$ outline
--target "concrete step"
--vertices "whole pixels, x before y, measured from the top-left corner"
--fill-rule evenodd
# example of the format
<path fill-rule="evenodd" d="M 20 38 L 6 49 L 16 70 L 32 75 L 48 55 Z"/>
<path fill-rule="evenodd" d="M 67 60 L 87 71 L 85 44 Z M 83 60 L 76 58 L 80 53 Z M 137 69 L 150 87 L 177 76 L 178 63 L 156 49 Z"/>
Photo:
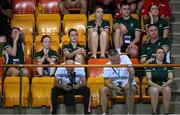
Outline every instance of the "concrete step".
<path fill-rule="evenodd" d="M 173 64 L 180 64 L 180 55 L 171 55 L 171 59 Z"/>
<path fill-rule="evenodd" d="M 177 51 L 180 51 L 180 44 L 174 43 L 176 44 L 172 44 L 171 47 L 171 54 L 174 55 L 180 55 L 180 52 Z"/>
<path fill-rule="evenodd" d="M 180 94 L 179 93 L 175 94 L 177 93 L 172 93 L 171 100 L 172 104 L 174 102 L 180 102 Z"/>
<path fill-rule="evenodd" d="M 172 22 L 171 25 L 172 33 L 180 33 L 180 22 Z"/>
<path fill-rule="evenodd" d="M 176 1 L 172 1 L 169 3 L 170 5 L 171 12 L 172 10 L 173 12 L 176 11 L 180 11 L 179 4 L 180 6 L 180 1 L 178 0 Z"/>
<path fill-rule="evenodd" d="M 170 37 L 172 41 L 173 44 L 180 44 L 180 38 L 179 40 L 180 36 L 180 33 L 170 33 Z"/>
<path fill-rule="evenodd" d="M 171 16 L 170 21 L 172 22 L 176 22 L 180 21 L 180 12 L 174 12 L 176 11 L 172 12 L 171 11 Z"/>
<path fill-rule="evenodd" d="M 172 86 L 172 90 L 175 91 L 180 91 L 180 78 L 174 78 L 174 80 Z"/>
<path fill-rule="evenodd" d="M 180 78 L 180 68 L 176 67 L 172 68 L 174 69 L 174 75 L 176 78 Z"/>

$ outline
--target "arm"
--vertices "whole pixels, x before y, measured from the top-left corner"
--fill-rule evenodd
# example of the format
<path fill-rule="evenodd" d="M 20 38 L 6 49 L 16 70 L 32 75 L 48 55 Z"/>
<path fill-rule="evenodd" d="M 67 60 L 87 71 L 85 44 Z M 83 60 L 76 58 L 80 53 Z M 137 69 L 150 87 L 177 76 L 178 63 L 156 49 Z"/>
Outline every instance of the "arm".
<path fill-rule="evenodd" d="M 165 29 L 163 32 L 163 38 L 168 38 L 169 32 L 170 30 L 169 29 Z"/>
<path fill-rule="evenodd" d="M 162 85 L 163 87 L 171 85 L 173 82 L 173 72 L 168 72 L 168 81 L 166 82 Z"/>
<path fill-rule="evenodd" d="M 7 53 L 12 56 L 16 56 L 17 50 L 17 44 L 19 37 L 17 38 L 15 38 L 13 42 L 13 47 L 8 47 L 6 50 Z"/>
<path fill-rule="evenodd" d="M 113 85 L 110 78 L 105 78 L 105 86 L 113 90 L 116 90 L 117 89 L 116 86 Z"/>
<path fill-rule="evenodd" d="M 140 31 L 135 31 L 135 39 L 130 43 L 134 44 L 138 43 L 140 41 L 141 33 Z"/>
<path fill-rule="evenodd" d="M 5 9 L 7 10 L 3 9 L 0 5 L 0 11 L 9 18 L 12 18 L 13 14 L 12 15 L 12 10 L 10 9 Z"/>
<path fill-rule="evenodd" d="M 63 55 L 64 53 L 64 56 L 68 58 L 72 58 L 76 55 L 77 51 L 77 50 L 74 51 L 70 53 L 68 50 L 64 50 Z"/>

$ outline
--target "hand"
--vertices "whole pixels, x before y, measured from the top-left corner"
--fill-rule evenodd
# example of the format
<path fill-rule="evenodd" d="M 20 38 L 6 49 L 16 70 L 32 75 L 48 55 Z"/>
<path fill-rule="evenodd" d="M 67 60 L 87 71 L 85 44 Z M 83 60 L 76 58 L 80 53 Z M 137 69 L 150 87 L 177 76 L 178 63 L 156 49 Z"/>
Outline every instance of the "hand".
<path fill-rule="evenodd" d="M 79 89 L 80 88 L 80 84 L 73 84 L 73 88 L 75 89 Z"/>
<path fill-rule="evenodd" d="M 73 88 L 69 85 L 63 85 L 63 89 L 67 91 L 69 91 Z"/>
<path fill-rule="evenodd" d="M 79 49 L 76 49 L 77 54 L 81 54 L 81 48 L 77 48 Z"/>
<path fill-rule="evenodd" d="M 119 27 L 121 34 L 126 34 L 128 31 L 125 25 L 124 24 L 120 24 Z"/>
<path fill-rule="evenodd" d="M 123 93 L 121 92 L 121 88 L 120 87 L 116 87 L 115 89 L 118 93 L 119 94 Z"/>
<path fill-rule="evenodd" d="M 153 15 L 152 12 L 149 12 L 149 16 L 152 20 L 153 19 Z"/>
<path fill-rule="evenodd" d="M 165 82 L 164 81 L 162 86 L 163 88 L 167 86 L 167 83 Z"/>

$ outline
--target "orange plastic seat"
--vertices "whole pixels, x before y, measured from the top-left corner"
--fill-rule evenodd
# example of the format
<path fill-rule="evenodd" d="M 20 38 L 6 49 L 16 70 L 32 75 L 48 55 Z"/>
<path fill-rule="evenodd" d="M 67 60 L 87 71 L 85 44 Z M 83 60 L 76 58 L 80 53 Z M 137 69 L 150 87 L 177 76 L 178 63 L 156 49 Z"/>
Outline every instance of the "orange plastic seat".
<path fill-rule="evenodd" d="M 19 91 L 20 91 L 19 87 L 20 81 L 20 77 L 14 76 L 16 77 L 10 77 L 6 76 L 4 83 L 4 101 L 5 107 L 10 107 L 19 106 Z M 22 107 L 26 107 L 28 106 L 29 90 L 29 81 L 28 77 L 23 77 L 22 80 Z"/>
<path fill-rule="evenodd" d="M 3 65 L 5 62 L 5 60 L 3 56 L 1 57 L 0 58 L 0 65 Z M 4 71 L 3 67 L 0 67 L 0 80 L 3 76 L 3 71 L 4 73 L 3 69 Z"/>
<path fill-rule="evenodd" d="M 65 14 L 63 20 L 63 30 L 66 35 L 70 29 L 73 28 L 77 30 L 79 35 L 84 34 L 86 33 L 87 19 L 87 18 L 85 14 Z"/>
<path fill-rule="evenodd" d="M 103 66 L 102 68 L 94 67 L 88 67 L 87 70 L 88 77 L 103 77 Z M 89 59 L 88 62 L 88 64 L 93 64 L 94 65 L 99 64 L 103 65 L 107 63 L 109 60 L 110 59 Z"/>
<path fill-rule="evenodd" d="M 133 64 L 139 64 L 139 60 L 136 58 L 132 58 L 130 59 L 132 63 Z"/>
<path fill-rule="evenodd" d="M 100 105 L 99 93 L 100 87 L 101 89 L 104 85 L 104 78 L 102 77 L 89 77 L 87 81 L 87 85 L 90 89 L 91 95 L 91 107 L 95 108 Z"/>
<path fill-rule="evenodd" d="M 35 12 L 36 0 L 13 0 L 13 9 L 14 13 L 19 14 L 33 14 Z"/>
<path fill-rule="evenodd" d="M 32 107 L 38 107 L 45 106 L 50 107 L 51 105 L 51 90 L 54 85 L 54 82 L 55 78 L 53 77 L 48 77 L 45 76 L 41 77 L 34 77 L 32 80 L 31 93 L 32 91 Z"/>
<path fill-rule="evenodd" d="M 45 13 L 59 13 L 59 9 L 58 4 L 63 0 L 39 0 L 39 2 L 45 9 Z"/>
<path fill-rule="evenodd" d="M 86 35 L 82 34 L 83 35 L 78 35 L 78 43 L 81 45 L 86 46 Z M 69 44 L 70 40 L 68 35 L 63 35 L 62 40 L 61 44 L 62 42 L 62 47 L 65 45 Z"/>
<path fill-rule="evenodd" d="M 11 27 L 19 27 L 25 34 L 26 35 L 32 35 L 33 34 L 35 30 L 34 31 L 35 27 L 35 19 L 33 14 L 14 14 L 12 19 L 11 22 Z"/>
<path fill-rule="evenodd" d="M 53 35 L 59 35 L 61 26 L 61 19 L 59 14 L 39 14 L 37 17 L 36 25 L 37 29 L 39 35 L 46 35 L 44 34 Z"/>

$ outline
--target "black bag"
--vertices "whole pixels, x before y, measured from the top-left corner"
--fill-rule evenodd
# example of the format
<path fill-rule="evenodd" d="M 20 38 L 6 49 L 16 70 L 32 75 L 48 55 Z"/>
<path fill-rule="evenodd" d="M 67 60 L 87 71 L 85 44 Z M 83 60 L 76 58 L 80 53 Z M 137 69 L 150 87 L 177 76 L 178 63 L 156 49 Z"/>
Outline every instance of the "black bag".
<path fill-rule="evenodd" d="M 65 106 L 71 106 L 76 104 L 74 94 L 74 90 L 72 90 L 68 92 L 64 95 L 64 102 Z"/>

